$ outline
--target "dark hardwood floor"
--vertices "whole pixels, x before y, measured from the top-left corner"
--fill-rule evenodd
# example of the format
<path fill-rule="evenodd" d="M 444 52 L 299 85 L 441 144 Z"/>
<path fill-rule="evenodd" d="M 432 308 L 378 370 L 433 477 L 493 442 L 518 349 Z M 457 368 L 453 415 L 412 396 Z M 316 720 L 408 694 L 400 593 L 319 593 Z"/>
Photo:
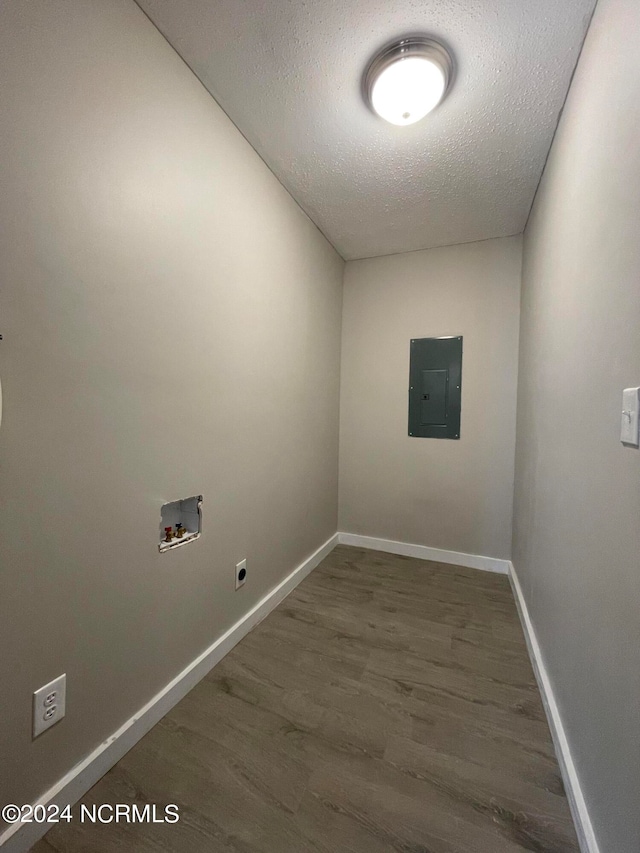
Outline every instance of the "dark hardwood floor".
<path fill-rule="evenodd" d="M 178 853 L 339 853 L 517 853 L 573 853 L 578 847 L 547 725 L 507 577 L 349 547 L 339 546 L 272 614 L 253 631 L 83 798 L 84 803 L 178 804 L 181 818 L 176 824 L 60 824 L 32 849 L 38 853 L 110 853 L 114 851 L 174 851 Z"/>

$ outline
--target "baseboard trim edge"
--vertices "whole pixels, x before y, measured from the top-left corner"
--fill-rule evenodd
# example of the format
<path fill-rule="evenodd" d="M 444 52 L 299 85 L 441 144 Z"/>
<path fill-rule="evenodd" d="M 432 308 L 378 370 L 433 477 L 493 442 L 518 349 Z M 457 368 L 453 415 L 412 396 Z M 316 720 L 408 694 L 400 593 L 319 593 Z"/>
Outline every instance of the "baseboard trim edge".
<path fill-rule="evenodd" d="M 59 805 L 74 804 L 112 767 L 170 710 L 254 627 L 262 620 L 331 552 L 339 540 L 337 532 L 260 600 L 254 607 L 196 658 L 122 726 L 45 792 L 33 805 Z M 55 824 L 41 823 L 15 824 L 8 827 L 0 836 L 1 853 L 25 853 Z"/>
<path fill-rule="evenodd" d="M 544 706 L 552 737 L 579 843 L 582 853 L 600 853 L 600 849 L 595 835 L 571 752 L 559 709 L 524 595 L 513 563 L 509 561 L 509 577 L 530 657 Z"/>
<path fill-rule="evenodd" d="M 343 532 L 337 534 L 339 543 L 359 547 L 427 560 L 471 568 L 503 574 L 509 574 L 509 561 L 507 560 L 434 548 L 426 546 Z"/>

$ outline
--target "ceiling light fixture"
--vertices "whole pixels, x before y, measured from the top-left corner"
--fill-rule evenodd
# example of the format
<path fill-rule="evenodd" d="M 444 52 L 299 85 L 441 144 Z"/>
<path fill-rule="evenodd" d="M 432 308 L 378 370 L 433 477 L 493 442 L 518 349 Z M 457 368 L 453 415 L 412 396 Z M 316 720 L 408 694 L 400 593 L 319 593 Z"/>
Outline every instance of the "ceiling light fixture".
<path fill-rule="evenodd" d="M 375 56 L 367 68 L 363 80 L 365 96 L 370 106 L 381 117 L 394 125 L 408 125 L 417 122 L 434 109 L 443 98 L 451 82 L 453 71 L 453 59 L 442 45 L 426 37 L 411 37 L 392 43 Z"/>

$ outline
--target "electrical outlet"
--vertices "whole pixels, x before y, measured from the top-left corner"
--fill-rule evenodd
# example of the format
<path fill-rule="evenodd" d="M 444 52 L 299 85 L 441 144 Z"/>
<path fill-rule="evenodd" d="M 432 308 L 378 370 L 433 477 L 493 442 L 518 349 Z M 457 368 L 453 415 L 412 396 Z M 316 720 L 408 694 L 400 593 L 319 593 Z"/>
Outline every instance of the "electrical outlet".
<path fill-rule="evenodd" d="M 243 586 L 246 580 L 247 572 L 246 563 L 247 563 L 246 559 L 236 564 L 235 571 L 235 586 L 236 590 Z"/>
<path fill-rule="evenodd" d="M 62 675 L 35 691 L 33 695 L 33 739 L 38 736 L 65 716 L 66 704 L 66 673 Z"/>

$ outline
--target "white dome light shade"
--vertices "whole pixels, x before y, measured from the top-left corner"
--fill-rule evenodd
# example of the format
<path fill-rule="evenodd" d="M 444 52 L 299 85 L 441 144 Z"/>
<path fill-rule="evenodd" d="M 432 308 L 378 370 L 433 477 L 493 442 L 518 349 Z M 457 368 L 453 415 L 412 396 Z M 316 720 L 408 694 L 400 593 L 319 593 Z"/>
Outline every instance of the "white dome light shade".
<path fill-rule="evenodd" d="M 418 121 L 437 106 L 445 92 L 446 82 L 444 74 L 440 67 L 428 59 L 419 57 L 408 57 L 398 60 L 384 69 L 373 85 L 371 93 L 371 102 L 374 109 L 384 120 L 396 125 L 407 125 Z"/>
<path fill-rule="evenodd" d="M 365 93 L 372 108 L 380 117 L 395 125 L 408 125 L 417 122 L 434 109 L 443 98 L 451 78 L 452 60 L 448 53 L 438 44 L 428 39 L 413 38 L 401 41 L 388 47 L 375 57 L 367 70 L 364 81 Z"/>

